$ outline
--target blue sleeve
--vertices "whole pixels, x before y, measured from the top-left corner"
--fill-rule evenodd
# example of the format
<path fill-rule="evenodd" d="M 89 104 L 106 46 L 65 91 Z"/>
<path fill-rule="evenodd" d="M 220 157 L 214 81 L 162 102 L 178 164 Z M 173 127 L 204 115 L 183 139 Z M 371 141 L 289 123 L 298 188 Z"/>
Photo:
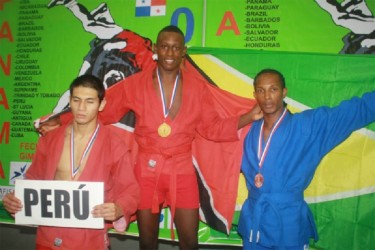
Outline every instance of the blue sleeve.
<path fill-rule="evenodd" d="M 342 102 L 337 106 L 332 108 L 324 107 L 318 108 L 309 113 L 312 115 L 312 128 L 313 136 L 318 140 L 320 140 L 321 148 L 321 153 L 325 154 L 351 135 L 351 133 L 375 121 L 375 91 L 372 91 L 363 95 L 361 98 L 357 97 Z"/>

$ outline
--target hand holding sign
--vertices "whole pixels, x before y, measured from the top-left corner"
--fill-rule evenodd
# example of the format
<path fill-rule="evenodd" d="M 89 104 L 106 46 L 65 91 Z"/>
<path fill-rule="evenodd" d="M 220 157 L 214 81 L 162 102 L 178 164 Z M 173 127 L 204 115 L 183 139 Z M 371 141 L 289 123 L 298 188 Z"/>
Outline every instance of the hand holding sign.
<path fill-rule="evenodd" d="M 117 204 L 113 203 L 106 203 L 99 205 L 95 206 L 92 212 L 93 217 L 96 218 L 104 218 L 104 220 L 110 221 L 114 221 L 123 216 L 123 212 L 121 208 Z"/>
<path fill-rule="evenodd" d="M 94 218 L 91 211 L 95 205 L 103 203 L 104 197 L 104 188 L 103 183 L 99 182 L 56 181 L 16 180 L 15 196 L 21 199 L 24 205 L 22 210 L 15 214 L 15 224 L 27 224 L 66 227 L 89 228 L 104 228 L 104 222 L 103 218 Z M 18 209 L 17 204 L 13 204 L 15 212 Z"/>
<path fill-rule="evenodd" d="M 15 196 L 14 192 L 10 192 L 12 193 L 9 193 L 3 197 L 3 205 L 6 210 L 14 217 L 14 214 L 22 210 L 23 206 L 21 200 L 20 200 L 16 197 Z"/>

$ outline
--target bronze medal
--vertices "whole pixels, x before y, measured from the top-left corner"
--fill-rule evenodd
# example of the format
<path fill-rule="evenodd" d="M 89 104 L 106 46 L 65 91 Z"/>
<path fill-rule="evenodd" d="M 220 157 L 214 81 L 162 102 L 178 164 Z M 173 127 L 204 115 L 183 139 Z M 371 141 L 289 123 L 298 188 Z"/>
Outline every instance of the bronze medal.
<path fill-rule="evenodd" d="M 165 122 L 163 122 L 158 128 L 158 132 L 159 136 L 163 137 L 167 137 L 169 136 L 171 132 L 171 128 L 170 125 L 169 125 Z"/>
<path fill-rule="evenodd" d="M 257 188 L 258 188 L 262 187 L 264 182 L 264 178 L 262 174 L 258 173 L 258 175 L 257 173 L 254 179 L 254 183 Z"/>
<path fill-rule="evenodd" d="M 263 139 L 262 141 L 263 136 L 264 120 L 263 121 L 261 125 L 261 126 L 258 139 L 258 145 L 257 154 L 259 162 L 258 168 L 259 166 L 258 174 L 255 175 L 254 181 L 254 185 L 258 188 L 262 187 L 264 183 L 264 178 L 260 171 L 263 166 L 264 161 L 266 157 L 271 141 L 272 137 L 283 120 L 287 113 L 288 113 L 286 108 L 285 107 L 282 113 L 274 124 L 267 140 L 266 143 L 265 147 L 263 149 L 262 143 L 263 145 Z"/>

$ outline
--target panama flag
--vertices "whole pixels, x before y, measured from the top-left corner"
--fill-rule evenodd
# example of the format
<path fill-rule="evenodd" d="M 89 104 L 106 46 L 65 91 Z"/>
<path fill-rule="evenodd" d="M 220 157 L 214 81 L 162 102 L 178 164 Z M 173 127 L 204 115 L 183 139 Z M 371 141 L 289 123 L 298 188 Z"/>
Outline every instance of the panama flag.
<path fill-rule="evenodd" d="M 136 0 L 136 11 L 135 15 L 136 17 L 153 16 L 165 16 L 166 12 L 166 0 Z"/>

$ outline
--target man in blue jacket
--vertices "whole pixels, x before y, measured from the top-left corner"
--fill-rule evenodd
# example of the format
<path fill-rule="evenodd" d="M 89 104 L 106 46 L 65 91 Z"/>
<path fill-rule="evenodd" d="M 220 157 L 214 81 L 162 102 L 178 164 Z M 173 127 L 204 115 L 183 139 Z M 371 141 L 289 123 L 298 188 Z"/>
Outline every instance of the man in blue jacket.
<path fill-rule="evenodd" d="M 254 80 L 254 95 L 264 115 L 263 119 L 254 122 L 245 140 L 243 157 L 241 169 L 245 177 L 249 195 L 242 208 L 239 223 L 239 232 L 243 239 L 244 249 L 307 249 L 310 238 L 318 239 L 316 228 L 312 214 L 304 200 L 303 193 L 310 183 L 317 168 L 322 158 L 336 146 L 349 137 L 352 132 L 375 121 L 375 91 L 364 94 L 361 98 L 356 97 L 342 103 L 335 108 L 322 107 L 295 114 L 291 114 L 285 106 L 283 100 L 287 94 L 284 76 L 279 72 L 272 69 L 265 69 L 258 73 Z"/>

